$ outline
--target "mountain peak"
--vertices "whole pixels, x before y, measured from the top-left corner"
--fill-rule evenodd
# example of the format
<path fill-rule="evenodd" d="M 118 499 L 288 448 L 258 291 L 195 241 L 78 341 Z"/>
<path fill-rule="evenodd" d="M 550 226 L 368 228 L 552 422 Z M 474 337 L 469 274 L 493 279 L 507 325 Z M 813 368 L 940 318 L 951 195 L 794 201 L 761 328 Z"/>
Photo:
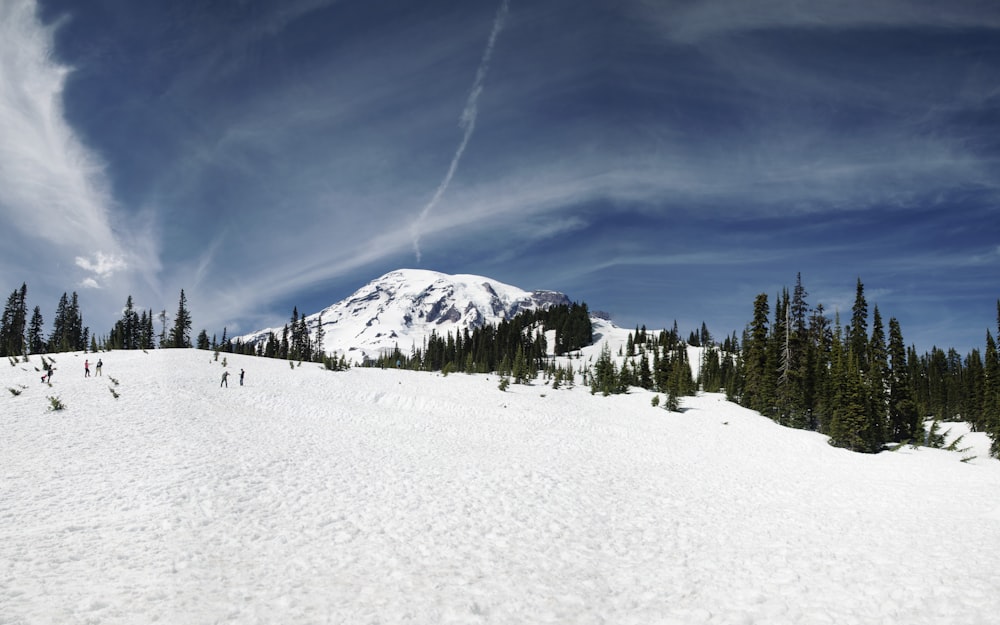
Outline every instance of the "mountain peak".
<path fill-rule="evenodd" d="M 520 312 L 571 303 L 566 295 L 553 291 L 528 291 L 482 276 L 467 274 L 452 275 L 429 270 L 404 268 L 391 271 L 363 286 L 350 296 L 305 319 L 314 340 L 321 318 L 324 334 L 324 352 L 347 354 L 349 359 L 360 360 L 397 348 L 408 353 L 413 347 L 421 348 L 433 331 L 442 336 L 512 318 Z M 258 331 L 242 338 L 245 343 L 257 343 L 265 340 L 272 331 L 280 340 L 281 328 Z"/>

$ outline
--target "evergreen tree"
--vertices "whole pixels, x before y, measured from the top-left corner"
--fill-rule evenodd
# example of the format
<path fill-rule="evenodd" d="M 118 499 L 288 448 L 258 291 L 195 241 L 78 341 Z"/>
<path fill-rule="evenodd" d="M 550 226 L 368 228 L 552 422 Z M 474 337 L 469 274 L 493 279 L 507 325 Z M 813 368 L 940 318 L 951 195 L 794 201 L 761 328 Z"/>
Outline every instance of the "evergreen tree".
<path fill-rule="evenodd" d="M 671 374 L 667 384 L 667 409 L 676 412 L 679 408 L 679 397 L 690 395 L 694 392 L 690 365 L 687 358 L 685 345 L 681 344 L 671 356 L 672 364 Z"/>
<path fill-rule="evenodd" d="M 148 314 L 144 310 L 140 318 L 139 349 L 144 350 L 153 349 L 155 346 L 155 340 L 154 315 L 152 310 L 148 310 Z"/>
<path fill-rule="evenodd" d="M 41 314 L 40 307 L 35 305 L 29 325 L 27 339 L 29 352 L 33 354 L 44 353 L 47 349 L 43 334 L 44 322 Z"/>
<path fill-rule="evenodd" d="M 868 309 L 864 294 L 864 287 L 860 278 L 857 278 L 856 296 L 852 311 L 851 323 L 847 335 L 847 344 L 849 351 L 856 357 L 858 370 L 866 374 L 868 370 L 867 354 L 868 340 L 867 329 Z"/>
<path fill-rule="evenodd" d="M 202 329 L 198 335 L 196 342 L 197 349 L 204 350 L 210 349 L 210 342 L 206 330 Z"/>
<path fill-rule="evenodd" d="M 296 306 L 293 311 L 289 326 L 289 342 L 287 358 L 291 360 L 301 360 L 303 351 L 303 338 L 301 328 L 299 321 L 299 314 Z"/>
<path fill-rule="evenodd" d="M 832 374 L 835 390 L 836 405 L 832 415 L 829 434 L 831 444 L 855 451 L 871 452 L 873 435 L 870 430 L 866 404 L 866 393 L 856 357 L 849 348 L 847 353 L 840 356 Z"/>
<path fill-rule="evenodd" d="M 652 373 L 647 355 L 643 349 L 640 349 L 639 356 L 639 364 L 638 379 L 639 385 L 644 389 L 649 390 L 653 390 L 653 382 Z"/>
<path fill-rule="evenodd" d="M 712 345 L 713 341 L 705 322 L 702 322 L 701 326 L 700 337 L 699 337 L 701 345 L 706 347 Z"/>
<path fill-rule="evenodd" d="M 885 442 L 888 407 L 888 394 L 890 386 L 890 370 L 883 324 L 879 309 L 876 305 L 873 312 L 872 333 L 867 349 L 869 366 L 868 377 L 870 413 L 872 424 L 873 449 L 880 449 Z"/>
<path fill-rule="evenodd" d="M 810 428 L 813 395 L 811 377 L 812 369 L 811 362 L 810 335 L 807 323 L 809 310 L 806 298 L 808 294 L 804 287 L 799 273 L 796 277 L 796 281 L 788 311 L 787 366 L 788 375 L 789 425 L 796 428 Z"/>
<path fill-rule="evenodd" d="M 28 318 L 27 313 L 26 294 L 27 288 L 24 282 L 20 289 L 13 291 L 7 301 L 0 323 L 0 356 L 21 356 L 27 352 L 27 344 L 26 335 Z"/>
<path fill-rule="evenodd" d="M 769 308 L 767 294 L 761 293 L 755 299 L 753 311 L 753 319 L 744 337 L 743 382 L 740 404 L 751 409 L 768 414 L 773 403 L 774 371 L 769 369 L 768 348 Z"/>
<path fill-rule="evenodd" d="M 965 406 L 963 413 L 971 424 L 973 431 L 987 431 L 983 410 L 983 405 L 985 385 L 985 371 L 981 354 L 978 349 L 973 349 L 967 357 L 965 363 L 966 377 L 965 375 L 963 392 L 965 396 Z"/>
<path fill-rule="evenodd" d="M 49 340 L 49 350 L 53 352 L 80 351 L 86 349 L 89 331 L 84 328 L 76 291 L 69 298 L 65 291 L 58 302 L 52 333 Z"/>
<path fill-rule="evenodd" d="M 888 421 L 887 434 L 888 440 L 899 442 L 914 441 L 921 429 L 916 405 L 913 400 L 905 347 L 899 322 L 894 318 L 890 318 L 888 353 L 890 360 L 888 399 Z"/>
<path fill-rule="evenodd" d="M 991 333 L 987 330 L 986 349 L 984 356 L 984 370 L 983 420 L 986 425 L 986 429 L 992 441 L 991 452 L 993 456 L 1000 458 L 1000 355 L 996 344 Z"/>
<path fill-rule="evenodd" d="M 69 307 L 69 301 L 67 293 L 65 291 L 60 298 L 56 308 L 55 317 L 53 323 L 53 329 L 48 342 L 50 347 L 50 351 L 56 352 L 67 351 L 68 347 L 65 344 L 67 311 Z"/>
<path fill-rule="evenodd" d="M 129 295 L 121 318 L 115 325 L 110 334 L 110 346 L 115 349 L 124 349 L 129 350 L 140 349 L 142 328 L 140 315 L 135 311 L 132 296 Z"/>
<path fill-rule="evenodd" d="M 181 288 L 178 309 L 174 319 L 174 324 L 169 339 L 170 347 L 177 348 L 188 348 L 192 347 L 190 336 L 192 325 L 191 317 L 187 307 L 187 300 L 183 289 Z"/>
<path fill-rule="evenodd" d="M 324 343 L 325 337 L 325 332 L 323 322 L 322 313 L 319 313 L 317 323 L 315 346 L 315 354 L 321 359 L 326 356 Z"/>
<path fill-rule="evenodd" d="M 832 332 L 822 304 L 818 304 L 809 317 L 807 348 L 803 388 L 807 419 L 806 428 L 814 431 L 823 430 L 823 423 L 832 409 L 832 399 L 830 391 L 829 375 L 831 358 Z"/>
<path fill-rule="evenodd" d="M 308 361 L 312 360 L 312 346 L 308 326 L 305 315 L 301 315 L 299 321 L 299 328 L 298 332 L 300 343 L 300 359 Z"/>
<path fill-rule="evenodd" d="M 604 342 L 599 356 L 594 366 L 591 381 L 591 393 L 595 393 L 599 392 L 605 396 L 619 392 L 619 382 L 616 367 L 612 359 L 609 345 Z"/>
<path fill-rule="evenodd" d="M 519 345 L 516 351 L 512 366 L 511 375 L 515 384 L 527 384 L 531 378 L 528 364 L 526 360 L 523 348 Z"/>

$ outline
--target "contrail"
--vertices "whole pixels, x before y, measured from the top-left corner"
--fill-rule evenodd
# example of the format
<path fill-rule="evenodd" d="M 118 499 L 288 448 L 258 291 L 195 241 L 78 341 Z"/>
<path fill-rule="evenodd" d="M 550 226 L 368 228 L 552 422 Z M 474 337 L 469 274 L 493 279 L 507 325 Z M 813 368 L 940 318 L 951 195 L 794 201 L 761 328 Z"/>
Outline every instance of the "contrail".
<path fill-rule="evenodd" d="M 437 204 L 449 185 L 455 173 L 460 160 L 475 128 L 478 109 L 478 100 L 482 91 L 489 64 L 497 38 L 503 27 L 509 4 L 509 0 L 503 0 L 496 14 L 488 41 L 476 73 L 475 79 L 459 121 L 459 125 L 464 131 L 461 141 L 454 155 L 447 172 L 431 199 L 424 207 L 411 227 L 414 251 L 418 263 L 421 259 L 420 241 L 421 227 L 431 211 Z"/>

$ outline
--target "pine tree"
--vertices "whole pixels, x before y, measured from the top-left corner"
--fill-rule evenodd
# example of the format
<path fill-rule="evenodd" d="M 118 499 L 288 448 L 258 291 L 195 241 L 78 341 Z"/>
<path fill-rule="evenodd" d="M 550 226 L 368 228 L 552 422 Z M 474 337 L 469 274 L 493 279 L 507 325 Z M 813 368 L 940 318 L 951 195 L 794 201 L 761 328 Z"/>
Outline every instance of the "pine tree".
<path fill-rule="evenodd" d="M 638 374 L 639 380 L 639 385 L 644 389 L 649 390 L 653 390 L 653 381 L 652 372 L 650 368 L 650 364 L 644 349 L 640 349 L 639 356 L 639 370 Z"/>
<path fill-rule="evenodd" d="M 130 294 L 127 298 L 126 305 L 121 318 L 115 325 L 110 334 L 111 348 L 131 350 L 140 349 L 142 327 L 141 326 L 141 318 L 135 310 L 132 297 Z"/>
<path fill-rule="evenodd" d="M 870 413 L 872 424 L 872 445 L 874 449 L 879 449 L 886 441 L 886 425 L 888 413 L 888 394 L 890 386 L 890 371 L 883 324 L 879 309 L 875 305 L 873 313 L 872 333 L 868 346 L 868 360 L 869 364 L 868 379 Z"/>
<path fill-rule="evenodd" d="M 984 359 L 984 384 L 983 407 L 983 420 L 986 424 L 986 429 L 992 441 L 991 452 L 993 456 L 1000 458 L 1000 355 L 996 344 L 991 333 L 987 330 L 986 348 Z"/>
<path fill-rule="evenodd" d="M 139 349 L 144 350 L 153 349 L 155 346 L 155 340 L 154 315 L 152 310 L 148 310 L 148 314 L 144 310 L 140 318 Z"/>
<path fill-rule="evenodd" d="M 325 332 L 323 322 L 322 313 L 319 313 L 317 323 L 315 346 L 315 352 L 321 361 L 326 355 L 324 342 L 325 338 Z"/>
<path fill-rule="evenodd" d="M 57 305 L 55 316 L 53 323 L 53 330 L 49 338 L 49 342 L 50 351 L 57 352 L 68 351 L 68 347 L 65 343 L 67 330 L 66 326 L 67 322 L 67 312 L 69 308 L 69 301 L 67 293 L 64 291 Z"/>
<path fill-rule="evenodd" d="M 291 360 L 300 360 L 302 352 L 302 339 L 299 321 L 299 314 L 296 306 L 294 306 L 292 315 L 289 326 L 289 342 L 287 358 Z"/>
<path fill-rule="evenodd" d="M 604 343 L 599 356 L 594 366 L 591 381 L 591 394 L 599 392 L 605 396 L 618 392 L 619 384 L 617 371 L 611 355 L 609 344 Z"/>
<path fill-rule="evenodd" d="M 43 335 L 44 322 L 41 314 L 40 307 L 35 305 L 29 325 L 27 339 L 29 352 L 33 354 L 43 353 L 47 350 Z"/>
<path fill-rule="evenodd" d="M 511 375 L 515 384 L 527 384 L 530 380 L 529 369 L 522 346 L 518 345 L 513 362 L 511 370 Z"/>
<path fill-rule="evenodd" d="M 890 361 L 888 400 L 888 415 L 887 438 L 892 441 L 903 442 L 914 440 L 920 430 L 919 415 L 912 397 L 906 351 L 899 322 L 894 318 L 890 318 L 888 354 Z"/>
<path fill-rule="evenodd" d="M 743 382 L 740 404 L 751 409 L 764 413 L 768 412 L 773 405 L 774 373 L 769 367 L 768 348 L 769 308 L 767 294 L 761 293 L 754 300 L 753 319 L 744 339 Z"/>
<path fill-rule="evenodd" d="M 0 323 L 0 356 L 21 356 L 27 352 L 26 332 L 27 328 L 27 311 L 26 296 L 27 288 L 24 282 L 21 288 L 12 292 L 7 301 Z"/>
<path fill-rule="evenodd" d="M 682 343 L 671 357 L 672 363 L 672 369 L 666 390 L 667 394 L 667 409 L 676 412 L 679 408 L 679 399 L 683 396 L 691 395 L 694 391 L 691 375 L 690 365 L 687 360 L 686 348 Z"/>
<path fill-rule="evenodd" d="M 188 310 L 186 297 L 183 289 L 181 289 L 180 294 L 178 309 L 174 319 L 174 324 L 170 334 L 169 342 L 171 347 L 176 348 L 188 348 L 192 347 L 190 336 L 192 325 L 192 321 Z"/>
<path fill-rule="evenodd" d="M 833 412 L 829 433 L 831 444 L 855 451 L 873 451 L 872 446 L 873 434 L 870 430 L 870 422 L 867 414 L 866 393 L 856 357 L 849 349 L 846 354 L 839 358 L 832 375 L 835 387 L 836 406 Z"/>
<path fill-rule="evenodd" d="M 82 316 L 80 312 L 77 293 L 74 291 L 71 298 L 64 292 L 58 303 L 52 333 L 49 340 L 49 350 L 54 352 L 81 351 L 86 349 L 90 331 L 83 326 Z"/>
<path fill-rule="evenodd" d="M 777 414 L 773 415 L 777 422 L 784 425 L 792 426 L 792 417 L 797 401 L 796 374 L 795 370 L 797 358 L 793 355 L 791 313 L 789 294 L 786 288 L 778 301 L 773 336 L 775 341 L 780 341 L 778 356 L 778 375 L 776 392 Z"/>
<path fill-rule="evenodd" d="M 858 370 L 866 374 L 868 370 L 867 353 L 868 342 L 867 327 L 868 309 L 864 294 L 864 287 L 860 278 L 857 278 L 856 296 L 852 311 L 851 323 L 847 335 L 847 344 L 849 351 L 853 353 L 857 360 Z"/>
<path fill-rule="evenodd" d="M 303 360 L 308 361 L 312 360 L 312 348 L 308 326 L 305 315 L 301 315 L 299 321 L 299 328 L 298 332 L 300 339 L 300 359 Z"/>

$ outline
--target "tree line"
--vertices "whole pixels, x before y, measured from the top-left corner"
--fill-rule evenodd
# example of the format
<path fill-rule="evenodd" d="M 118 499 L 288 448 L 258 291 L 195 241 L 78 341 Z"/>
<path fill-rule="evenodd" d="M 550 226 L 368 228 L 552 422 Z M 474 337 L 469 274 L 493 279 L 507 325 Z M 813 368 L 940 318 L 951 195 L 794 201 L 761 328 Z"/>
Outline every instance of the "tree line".
<path fill-rule="evenodd" d="M 523 311 L 510 318 L 454 333 L 449 331 L 443 337 L 434 331 L 421 347 L 414 346 L 406 354 L 397 346 L 361 364 L 373 367 L 396 367 L 416 370 L 476 373 L 496 372 L 502 375 L 513 375 L 516 381 L 535 378 L 538 372 L 547 369 L 548 341 L 545 335 L 546 331 L 554 331 L 553 354 L 563 355 L 577 350 L 592 343 L 592 324 L 586 303 L 573 303 Z"/>
<path fill-rule="evenodd" d="M 77 292 L 68 295 L 64 292 L 57 303 L 51 333 L 45 334 L 43 317 L 39 306 L 34 306 L 31 316 L 28 316 L 27 286 L 24 282 L 21 287 L 13 291 L 8 298 L 0 322 L 0 356 L 15 357 L 31 354 L 120 349 L 145 349 L 177 347 L 192 347 L 190 337 L 192 322 L 185 294 L 182 288 L 177 311 L 168 329 L 166 309 L 155 315 L 152 310 L 136 312 L 131 295 L 127 298 L 122 316 L 105 336 L 96 334 L 84 325 Z M 161 323 L 161 331 L 156 334 L 154 321 L 157 317 Z"/>
<path fill-rule="evenodd" d="M 812 309 L 807 302 L 807 293 L 798 274 L 793 290 L 784 289 L 776 298 L 773 317 L 766 293 L 755 296 L 752 319 L 744 331 L 736 373 L 724 386 L 730 398 L 787 426 L 818 431 L 829 436 L 832 444 L 861 452 L 878 452 L 889 443 L 923 443 L 927 433 L 923 423 L 930 419 L 968 421 L 975 430 L 990 434 L 993 455 L 1000 455 L 1000 365 L 995 338 L 987 329 L 985 352 L 974 349 L 963 358 L 953 349 L 945 351 L 936 347 L 920 356 L 914 347 L 906 347 L 898 319 L 891 317 L 887 329 L 878 305 L 870 313 L 861 279 L 857 279 L 855 299 L 849 319 L 843 324 L 838 311 L 831 320 L 821 303 Z M 1000 335 L 1000 304 L 998 300 L 997 331 Z"/>

